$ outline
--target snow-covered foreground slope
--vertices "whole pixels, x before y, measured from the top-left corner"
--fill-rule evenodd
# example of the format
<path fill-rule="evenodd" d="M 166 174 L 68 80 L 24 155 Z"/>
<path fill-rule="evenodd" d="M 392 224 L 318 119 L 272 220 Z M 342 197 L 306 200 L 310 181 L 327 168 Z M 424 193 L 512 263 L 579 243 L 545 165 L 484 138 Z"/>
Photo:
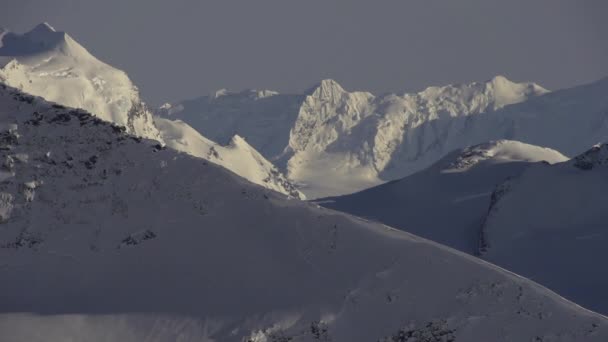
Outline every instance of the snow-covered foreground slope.
<path fill-rule="evenodd" d="M 481 257 L 507 269 L 532 279 L 585 307 L 608 315 L 608 275 L 603 270 L 603 262 L 608 259 L 606 250 L 608 213 L 607 197 L 608 189 L 608 148 L 605 144 L 568 161 L 557 152 L 515 142 L 502 142 L 482 145 L 452 153 L 428 169 L 400 180 L 350 195 L 320 200 L 322 205 L 360 216 L 367 217 Z M 543 163 L 529 163 L 543 159 L 553 164 Z"/>
<path fill-rule="evenodd" d="M 492 192 L 496 187 L 507 179 L 518 175 L 532 163 L 543 161 L 553 163 L 565 161 L 566 157 L 556 151 L 515 141 L 500 140 L 454 151 L 426 169 L 405 178 L 349 195 L 318 200 L 324 206 L 378 221 L 444 244 L 471 254 L 475 254 L 478 248 L 480 229 L 483 219 L 487 212 Z"/>
<path fill-rule="evenodd" d="M 586 307 L 608 315 L 608 276 L 604 264 L 608 257 L 608 156 L 608 144 L 595 147 L 570 161 L 556 165 L 537 165 L 528 169 L 520 176 L 507 182 L 494 191 L 492 204 L 483 224 L 481 254 L 483 258 L 533 279 Z"/>
<path fill-rule="evenodd" d="M 540 286 L 474 258 L 395 230 L 292 199 L 251 184 L 216 165 L 125 134 L 120 126 L 111 125 L 81 111 L 65 109 L 0 86 L 1 157 L 2 161 L 0 247 L 0 340 L 7 341 L 330 341 L 607 341 L 608 321 L 567 301 Z"/>
<path fill-rule="evenodd" d="M 255 183 L 283 193 L 303 198 L 293 185 L 270 163 L 245 142 L 238 139 L 227 148 L 223 148 L 196 133 L 184 122 L 171 122 L 165 119 L 155 119 L 139 97 L 138 90 L 123 71 L 114 68 L 98 60 L 66 33 L 56 31 L 46 23 L 39 25 L 31 31 L 21 35 L 8 32 L 0 35 L 0 81 L 23 91 L 69 107 L 83 108 L 100 118 L 126 128 L 128 133 L 164 142 L 172 148 L 206 159 L 221 165 Z M 212 148 L 220 153 L 214 155 Z"/>
<path fill-rule="evenodd" d="M 301 199 L 305 198 L 292 183 L 269 162 L 243 139 L 237 135 L 233 136 L 227 146 L 222 146 L 207 139 L 181 120 L 170 120 L 156 117 L 155 121 L 167 146 L 179 151 L 185 152 L 197 157 L 205 159 L 228 169 L 254 183 L 262 185 L 270 189 Z"/>
<path fill-rule="evenodd" d="M 417 94 L 375 96 L 366 92 L 347 92 L 334 80 L 324 80 L 302 95 L 281 95 L 274 92 L 245 92 L 233 94 L 225 92 L 172 106 L 166 106 L 162 112 L 171 117 L 180 118 L 214 140 L 222 141 L 235 132 L 246 138 L 263 154 L 287 172 L 288 177 L 302 184 L 304 192 L 312 197 L 349 193 L 415 172 L 429 165 L 459 145 L 443 146 L 443 142 L 465 128 L 464 119 L 477 114 L 498 110 L 506 105 L 524 101 L 529 98 L 547 93 L 545 89 L 533 83 L 513 83 L 500 75 L 486 82 L 429 88 Z"/>

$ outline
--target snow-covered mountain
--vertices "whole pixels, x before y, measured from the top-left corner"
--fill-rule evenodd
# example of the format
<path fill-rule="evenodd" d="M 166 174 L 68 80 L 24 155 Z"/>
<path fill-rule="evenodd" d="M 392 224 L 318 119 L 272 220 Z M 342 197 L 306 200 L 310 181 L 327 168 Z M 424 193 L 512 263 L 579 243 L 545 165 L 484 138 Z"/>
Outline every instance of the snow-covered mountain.
<path fill-rule="evenodd" d="M 604 291 L 608 286 L 608 275 L 600 270 L 602 262 L 608 258 L 605 246 L 608 241 L 608 206 L 605 201 L 608 190 L 608 145 L 601 145 L 571 160 L 554 151 L 516 142 L 501 141 L 477 146 L 452 153 L 428 169 L 402 179 L 350 195 L 320 200 L 322 205 L 378 221 L 433 240 L 483 258 L 507 269 L 530 278 L 554 290 L 575 302 L 604 314 L 608 314 L 608 301 Z"/>
<path fill-rule="evenodd" d="M 2 161 L 0 247 L 0 341 L 57 341 L 76 340 L 99 341 L 322 341 L 604 341 L 608 340 L 608 320 L 567 301 L 539 285 L 480 260 L 397 230 L 301 202 L 252 184 L 218 166 L 162 146 L 156 142 L 128 135 L 121 126 L 110 124 L 83 111 L 56 106 L 0 84 L 0 157 Z"/>
<path fill-rule="evenodd" d="M 25 34 L 5 33 L 0 44 L 0 81 L 29 93 L 66 106 L 85 109 L 102 119 L 126 127 L 128 132 L 144 137 L 159 140 L 160 135 L 155 125 L 151 114 L 140 99 L 138 90 L 123 71 L 114 68 L 98 60 L 66 33 L 57 31 L 48 24 L 44 22 Z"/>
<path fill-rule="evenodd" d="M 222 166 L 232 171 L 250 181 L 276 191 L 301 199 L 306 198 L 281 172 L 245 141 L 242 137 L 235 135 L 226 146 L 220 145 L 202 136 L 195 130 L 181 120 L 170 120 L 156 117 L 155 121 L 161 133 L 162 138 L 168 147 L 205 159 Z"/>
<path fill-rule="evenodd" d="M 443 146 L 443 142 L 465 129 L 468 118 L 477 114 L 495 111 L 507 105 L 520 102 L 548 92 L 534 83 L 513 83 L 500 75 L 486 82 L 428 88 L 420 93 L 413 94 L 376 96 L 367 92 L 347 92 L 334 80 L 324 80 L 302 95 L 280 95 L 274 92 L 265 97 L 251 96 L 259 92 L 245 92 L 233 94 L 222 92 L 220 96 L 209 96 L 167 107 L 164 113 L 187 122 L 205 135 L 220 141 L 227 138 L 226 134 L 238 134 L 245 137 L 263 154 L 287 172 L 287 176 L 303 185 L 303 191 L 312 197 L 349 193 L 415 172 L 427 166 L 460 145 Z"/>
<path fill-rule="evenodd" d="M 562 162 L 569 159 L 556 151 L 515 141 L 500 140 L 454 151 L 426 169 L 399 180 L 390 182 L 353 194 L 331 198 L 321 199 L 317 202 L 324 206 L 381 222 L 449 246 L 471 254 L 476 254 L 479 242 L 479 234 L 482 221 L 487 212 L 492 193 L 498 185 L 510 178 L 515 177 L 532 164 L 543 161 L 551 163 Z"/>
<path fill-rule="evenodd" d="M 580 304 L 604 314 L 608 314 L 608 297 L 605 292 L 608 287 L 608 274 L 604 271 L 603 264 L 608 258 L 606 246 L 608 242 L 608 144 L 599 145 L 567 162 L 554 165 L 537 165 L 528 169 L 518 177 L 503 184 L 493 192 L 491 206 L 483 224 L 480 251 L 483 258 L 523 275 L 530 277 Z"/>
<path fill-rule="evenodd" d="M 274 190 L 300 198 L 304 197 L 275 167 L 241 139 L 236 138 L 230 146 L 225 148 L 197 134 L 184 122 L 170 122 L 165 119 L 155 119 L 140 98 L 138 91 L 125 72 L 114 68 L 98 60 L 66 33 L 56 31 L 46 23 L 42 23 L 31 31 L 21 35 L 8 32 L 0 35 L 0 81 L 29 93 L 66 106 L 85 109 L 100 118 L 126 128 L 128 133 L 165 143 L 170 147 L 219 164 L 255 183 L 262 185 Z"/>

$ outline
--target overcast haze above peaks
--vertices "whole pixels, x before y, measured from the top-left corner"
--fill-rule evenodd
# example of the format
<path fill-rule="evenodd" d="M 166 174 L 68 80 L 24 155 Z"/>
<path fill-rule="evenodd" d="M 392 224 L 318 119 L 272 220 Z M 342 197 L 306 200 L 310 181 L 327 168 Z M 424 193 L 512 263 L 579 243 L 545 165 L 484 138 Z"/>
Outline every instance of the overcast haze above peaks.
<path fill-rule="evenodd" d="M 40 22 L 48 22 L 58 30 L 67 32 L 101 60 L 126 71 L 139 87 L 144 98 L 152 104 L 197 97 L 221 88 L 237 91 L 247 88 L 270 89 L 291 93 L 300 92 L 324 78 L 333 78 L 349 90 L 368 90 L 376 93 L 414 91 L 428 86 L 488 79 L 499 73 L 515 81 L 535 81 L 550 89 L 563 88 L 595 80 L 608 75 L 608 2 L 604 0 L 476 0 L 344 1 L 224 0 L 220 1 L 184 0 L 165 1 L 155 0 L 1 0 L 0 25 L 17 32 L 28 31 Z"/>

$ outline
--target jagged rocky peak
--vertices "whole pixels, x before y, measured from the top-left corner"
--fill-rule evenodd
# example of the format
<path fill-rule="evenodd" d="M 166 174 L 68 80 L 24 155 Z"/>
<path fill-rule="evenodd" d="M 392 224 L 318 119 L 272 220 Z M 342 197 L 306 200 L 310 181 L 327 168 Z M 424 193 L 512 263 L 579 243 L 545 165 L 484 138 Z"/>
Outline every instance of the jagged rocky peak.
<path fill-rule="evenodd" d="M 589 170 L 593 169 L 597 167 L 604 166 L 608 165 L 608 143 L 604 143 L 593 146 L 591 149 L 576 157 L 572 159 L 573 166 L 583 170 Z"/>

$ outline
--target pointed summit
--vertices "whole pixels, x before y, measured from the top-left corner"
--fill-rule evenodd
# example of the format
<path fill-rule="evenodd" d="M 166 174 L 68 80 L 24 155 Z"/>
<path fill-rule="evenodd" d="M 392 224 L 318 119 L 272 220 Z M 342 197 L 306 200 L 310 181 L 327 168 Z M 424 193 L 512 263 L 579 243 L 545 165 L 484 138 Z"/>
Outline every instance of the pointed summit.
<path fill-rule="evenodd" d="M 49 23 L 45 22 L 38 24 L 35 28 L 30 31 L 30 33 L 35 32 L 56 32 L 56 31 Z"/>
<path fill-rule="evenodd" d="M 66 43 L 66 34 L 63 32 L 58 32 L 51 26 L 45 22 L 38 25 L 28 32 L 22 34 L 18 34 L 11 32 L 6 32 L 6 34 L 2 35 L 2 44 L 0 44 L 0 56 L 23 56 L 41 53 L 43 52 L 52 50 Z"/>
<path fill-rule="evenodd" d="M 575 157 L 572 161 L 574 166 L 580 169 L 585 170 L 590 170 L 596 167 L 604 165 L 608 165 L 608 144 L 599 144 L 594 146 L 589 150 Z"/>
<path fill-rule="evenodd" d="M 307 95 L 319 98 L 334 98 L 345 92 L 341 85 L 332 79 L 324 79 L 314 86 L 308 89 L 305 93 Z"/>

